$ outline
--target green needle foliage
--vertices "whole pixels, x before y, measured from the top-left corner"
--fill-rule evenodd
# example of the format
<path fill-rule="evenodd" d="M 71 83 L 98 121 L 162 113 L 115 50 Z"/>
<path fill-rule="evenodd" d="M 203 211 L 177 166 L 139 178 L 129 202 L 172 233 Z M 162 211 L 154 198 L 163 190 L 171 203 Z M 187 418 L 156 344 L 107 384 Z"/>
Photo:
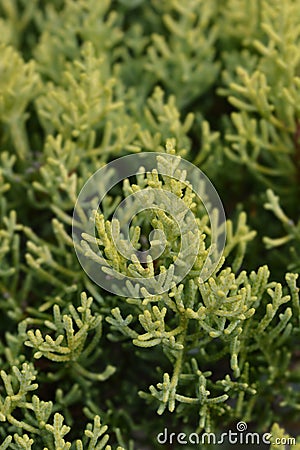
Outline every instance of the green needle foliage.
<path fill-rule="evenodd" d="M 166 428 L 170 433 L 220 433 L 236 429 L 236 423 L 243 421 L 255 432 L 272 434 L 270 449 L 285 449 L 284 438 L 297 437 L 290 449 L 299 450 L 300 394 L 299 335 L 300 327 L 299 279 L 300 259 L 300 52 L 300 3 L 294 0 L 209 0 L 45 0 L 0 0 L 0 450 L 140 450 L 161 449 L 156 436 Z M 77 197 L 88 178 L 98 169 L 123 155 L 158 151 L 157 168 L 126 179 L 107 194 L 96 214 L 96 238 L 86 233 L 77 249 L 99 265 L 95 241 L 110 265 L 124 275 L 146 280 L 156 275 L 159 287 L 170 286 L 165 292 L 152 296 L 144 286 L 141 298 L 137 298 L 138 286 L 129 283 L 130 298 L 113 295 L 92 282 L 79 264 L 72 239 L 72 216 Z M 133 217 L 129 229 L 130 242 L 136 250 L 147 250 L 149 233 L 155 228 L 164 232 L 166 245 L 159 258 L 140 261 L 135 254 L 125 257 L 130 248 L 112 214 L 121 201 L 139 192 L 154 190 L 180 200 L 195 218 L 196 230 L 184 229 L 187 248 L 181 263 L 183 267 L 199 242 L 192 268 L 181 282 L 169 284 L 180 247 L 180 233 L 177 220 L 182 213 L 176 201 L 168 206 L 175 216 L 151 207 Z M 200 168 L 214 183 L 225 207 L 227 240 L 218 267 L 204 283 L 199 276 L 211 247 L 212 227 L 205 207 L 184 181 L 184 173 L 177 173 L 176 181 L 168 164 L 168 155 L 184 158 Z M 164 448 L 182 448 L 176 439 Z M 123 250 L 121 254 L 113 239 L 116 233 Z M 101 193 L 109 179 L 109 173 L 98 188 Z"/>

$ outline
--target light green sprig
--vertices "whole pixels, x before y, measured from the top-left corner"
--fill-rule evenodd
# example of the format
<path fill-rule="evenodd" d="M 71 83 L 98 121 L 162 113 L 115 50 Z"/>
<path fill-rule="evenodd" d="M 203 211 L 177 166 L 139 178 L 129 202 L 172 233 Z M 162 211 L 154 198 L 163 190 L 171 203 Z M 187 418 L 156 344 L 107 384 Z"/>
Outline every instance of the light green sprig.
<path fill-rule="evenodd" d="M 81 293 L 81 305 L 76 310 L 73 305 L 69 305 L 69 313 L 62 315 L 58 305 L 54 305 L 53 310 L 53 321 L 45 320 L 45 326 L 55 333 L 55 339 L 48 334 L 44 338 L 39 329 L 35 331 L 31 330 L 27 331 L 28 340 L 24 343 L 29 347 L 35 349 L 34 357 L 38 359 L 44 357 L 56 362 L 72 362 L 72 370 L 80 376 L 95 380 L 104 380 L 113 374 L 115 370 L 114 366 L 108 365 L 105 371 L 101 374 L 95 374 L 85 369 L 84 364 L 93 353 L 93 358 L 100 353 L 95 350 L 101 337 L 102 329 L 102 317 L 99 315 L 94 315 L 91 310 L 93 298 L 87 297 L 86 293 Z M 88 343 L 86 343 L 87 339 L 92 333 L 93 335 Z"/>
<path fill-rule="evenodd" d="M 12 47 L 1 44 L 0 49 L 2 64 L 1 68 L 0 97 L 0 121 L 8 126 L 10 138 L 13 141 L 16 152 L 20 158 L 25 159 L 29 152 L 29 145 L 25 128 L 25 123 L 28 117 L 26 110 L 30 101 L 40 92 L 40 80 L 35 65 L 34 61 L 25 63 L 20 54 Z"/>

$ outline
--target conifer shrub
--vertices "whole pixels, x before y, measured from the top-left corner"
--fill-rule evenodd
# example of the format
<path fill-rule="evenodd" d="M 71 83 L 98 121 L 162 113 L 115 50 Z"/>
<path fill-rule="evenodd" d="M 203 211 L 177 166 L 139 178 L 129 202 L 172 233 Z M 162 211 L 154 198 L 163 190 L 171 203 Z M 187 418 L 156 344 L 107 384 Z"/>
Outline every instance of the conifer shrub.
<path fill-rule="evenodd" d="M 300 3 L 294 0 L 257 0 L 185 0 L 0 0 L 0 368 L 0 450 L 12 449 L 37 450 L 144 450 L 166 448 L 218 448 L 217 443 L 208 440 L 233 431 L 239 436 L 257 432 L 261 444 L 271 449 L 300 448 L 299 282 L 300 256 L 299 182 L 300 173 Z M 129 155 L 154 155 L 153 169 L 141 169 L 125 177 L 109 192 L 104 191 L 113 174 L 107 170 L 99 185 L 99 195 L 104 192 L 100 209 L 94 213 L 95 234 L 83 233 L 80 240 L 73 239 L 78 221 L 91 222 L 81 209 L 74 223 L 74 209 L 85 182 L 98 171 Z M 196 186 L 188 182 L 179 162 L 186 161 L 203 172 L 216 188 L 225 210 L 226 222 L 220 225 L 213 209 L 193 193 Z M 160 241 L 154 229 L 164 234 L 164 251 L 141 260 L 137 255 Z M 108 288 L 101 286 L 83 268 L 77 255 L 82 253 L 94 271 L 106 277 Z M 204 271 L 205 263 L 221 235 L 227 238 L 216 260 Z M 124 292 L 114 290 L 114 270 L 122 277 L 133 277 L 137 282 L 126 282 Z M 148 208 L 129 218 L 134 196 L 145 195 L 139 201 Z M 193 255 L 193 263 L 182 279 L 176 278 L 174 266 L 184 267 Z M 117 222 L 112 216 L 124 199 L 126 207 Z M 127 242 L 123 234 L 122 220 L 130 222 Z M 154 207 L 151 188 L 161 203 Z M 181 241 L 185 243 L 183 254 L 178 256 Z M 93 209 L 93 200 L 86 197 L 88 208 Z M 225 437 L 219 447 L 229 445 Z M 102 251 L 100 259 L 94 245 Z"/>

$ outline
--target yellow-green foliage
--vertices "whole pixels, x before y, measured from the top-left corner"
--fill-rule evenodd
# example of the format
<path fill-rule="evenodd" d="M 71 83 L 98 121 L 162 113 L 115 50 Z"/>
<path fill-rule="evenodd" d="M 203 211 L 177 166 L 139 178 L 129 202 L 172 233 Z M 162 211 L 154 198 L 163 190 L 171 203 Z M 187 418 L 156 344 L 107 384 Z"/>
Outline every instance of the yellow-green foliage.
<path fill-rule="evenodd" d="M 272 433 L 272 449 L 285 447 L 273 439 L 295 434 L 300 418 L 299 307 L 300 229 L 299 207 L 300 157 L 300 2 L 293 0 L 100 0 L 0 0 L 0 430 L 0 449 L 51 450 L 145 450 L 160 448 L 156 436 L 167 426 L 170 432 L 222 432 L 243 421 L 252 425 L 256 432 Z M 105 198 L 97 215 L 97 239 L 111 265 L 121 271 L 144 279 L 159 272 L 163 286 L 167 265 L 175 260 L 179 244 L 176 221 L 160 211 L 150 211 L 133 219 L 129 233 L 136 249 L 143 247 L 152 228 L 163 230 L 167 240 L 166 250 L 156 265 L 149 259 L 143 264 L 135 257 L 129 262 L 114 247 L 111 215 L 121 200 L 148 186 L 177 195 L 196 216 L 197 236 L 200 248 L 192 269 L 182 281 L 161 294 L 136 298 L 136 287 L 131 285 L 131 298 L 118 297 L 95 285 L 78 263 L 72 239 L 72 214 L 79 192 L 91 174 L 118 157 L 147 151 L 178 155 L 197 165 L 215 184 L 225 208 L 227 240 L 218 268 L 204 284 L 198 278 L 209 248 L 212 230 L 205 208 L 181 182 L 159 177 L 156 171 L 128 179 Z M 84 249 L 92 260 L 96 258 L 89 246 L 90 236 L 85 235 Z M 167 164 L 160 154 L 159 164 Z"/>

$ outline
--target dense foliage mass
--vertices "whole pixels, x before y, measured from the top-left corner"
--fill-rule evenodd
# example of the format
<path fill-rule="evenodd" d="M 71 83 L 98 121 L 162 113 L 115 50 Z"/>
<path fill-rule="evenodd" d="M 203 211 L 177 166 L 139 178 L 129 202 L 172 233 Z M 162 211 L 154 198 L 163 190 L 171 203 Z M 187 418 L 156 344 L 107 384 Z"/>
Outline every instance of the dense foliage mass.
<path fill-rule="evenodd" d="M 165 429 L 178 433 L 222 432 L 235 428 L 237 422 L 244 421 L 252 431 L 272 433 L 272 438 L 297 435 L 300 421 L 299 302 L 300 234 L 299 203 L 300 157 L 300 3 L 295 0 L 185 0 L 0 0 L 0 360 L 0 449 L 53 450 L 121 449 L 142 450 L 161 448 L 156 436 Z M 136 248 L 142 248 L 152 227 L 164 230 L 169 246 L 159 261 L 140 264 L 137 259 L 128 264 L 113 250 L 110 216 L 121 199 L 149 185 L 173 193 L 183 200 L 196 217 L 199 228 L 200 250 L 192 270 L 181 283 L 164 293 L 139 299 L 118 297 L 96 286 L 81 268 L 74 249 L 71 231 L 73 209 L 78 195 L 87 178 L 105 164 L 121 156 L 145 151 L 179 155 L 200 168 L 215 184 L 226 211 L 227 240 L 222 260 L 214 274 L 204 283 L 199 283 L 199 274 L 209 247 L 210 225 L 204 209 L 180 183 L 149 173 L 126 181 L 105 199 L 102 215 L 98 217 L 98 236 L 108 260 L 125 271 L 145 277 L 170 265 L 179 240 L 174 220 L 156 211 L 134 218 L 131 233 Z M 182 448 L 181 444 L 172 443 L 164 448 Z M 274 443 L 271 448 L 286 448 Z"/>

